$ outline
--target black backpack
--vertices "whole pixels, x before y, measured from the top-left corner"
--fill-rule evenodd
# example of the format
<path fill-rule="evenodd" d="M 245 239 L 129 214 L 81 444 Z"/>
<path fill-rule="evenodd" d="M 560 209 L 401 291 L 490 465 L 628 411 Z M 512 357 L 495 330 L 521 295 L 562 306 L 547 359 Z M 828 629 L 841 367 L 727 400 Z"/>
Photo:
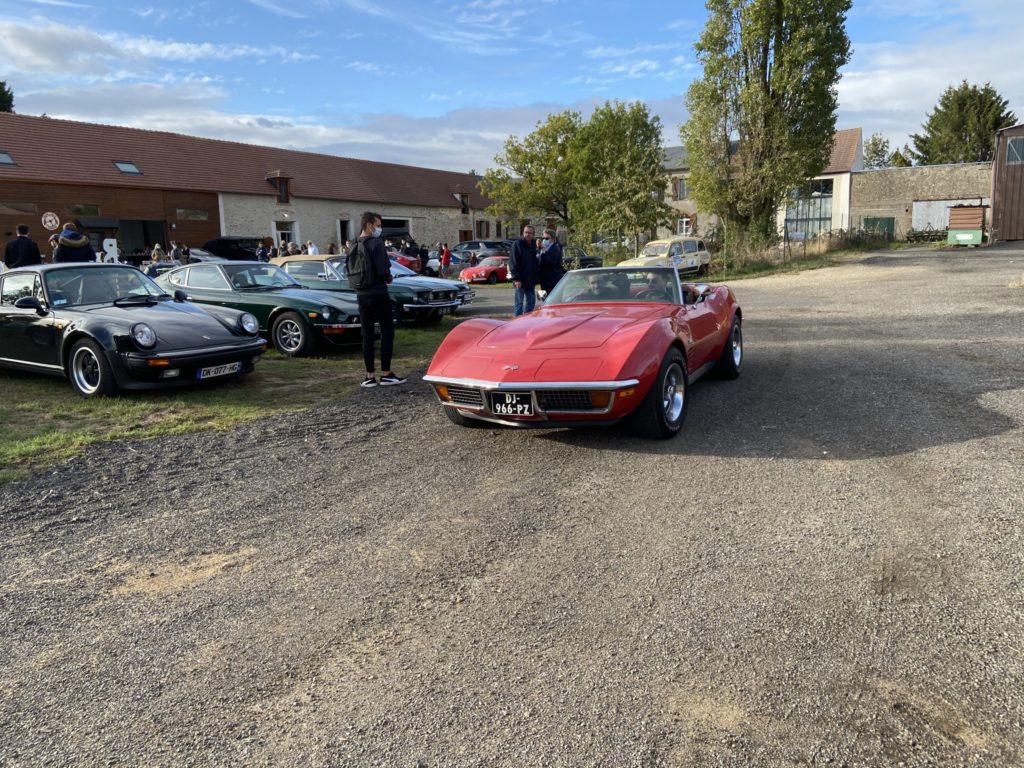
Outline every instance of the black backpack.
<path fill-rule="evenodd" d="M 363 241 L 357 241 L 346 255 L 346 267 L 349 285 L 353 290 L 367 290 L 374 285 L 376 275 L 372 261 L 364 246 Z"/>

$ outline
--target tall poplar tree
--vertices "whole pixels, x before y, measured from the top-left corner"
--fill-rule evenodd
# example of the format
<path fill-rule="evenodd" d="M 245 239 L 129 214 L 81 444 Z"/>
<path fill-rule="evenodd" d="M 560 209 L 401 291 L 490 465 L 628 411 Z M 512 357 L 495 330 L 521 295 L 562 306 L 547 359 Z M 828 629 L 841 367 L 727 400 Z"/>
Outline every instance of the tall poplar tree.
<path fill-rule="evenodd" d="M 820 172 L 828 165 L 834 137 L 839 71 L 850 57 L 850 43 L 844 27 L 851 0 L 707 0 L 708 20 L 695 48 L 704 73 L 690 85 L 686 99 L 691 118 L 680 130 L 691 162 L 691 195 L 702 209 L 713 211 L 726 220 L 726 238 L 733 246 L 761 248 L 777 241 L 776 211 L 789 192 Z"/>

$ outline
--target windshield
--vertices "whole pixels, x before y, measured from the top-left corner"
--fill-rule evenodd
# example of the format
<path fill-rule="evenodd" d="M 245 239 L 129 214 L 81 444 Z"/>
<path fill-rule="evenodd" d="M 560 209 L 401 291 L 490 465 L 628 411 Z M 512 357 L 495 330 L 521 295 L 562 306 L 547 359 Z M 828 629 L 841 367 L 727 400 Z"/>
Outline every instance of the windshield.
<path fill-rule="evenodd" d="M 244 263 L 240 264 L 224 263 L 223 268 L 234 289 L 300 287 L 302 286 L 277 265 L 266 263 Z"/>
<path fill-rule="evenodd" d="M 643 249 L 642 254 L 645 256 L 658 256 L 667 254 L 670 245 L 666 242 L 653 242 L 646 245 Z"/>
<path fill-rule="evenodd" d="M 112 303 L 117 299 L 130 296 L 151 297 L 166 296 L 165 292 L 149 278 L 133 267 L 111 265 L 102 267 L 87 266 L 46 271 L 44 281 L 51 306 L 70 306 L 83 304 Z"/>
<path fill-rule="evenodd" d="M 675 270 L 671 268 L 656 267 L 639 270 L 628 270 L 623 268 L 578 270 L 567 273 L 550 293 L 544 305 L 566 303 L 645 302 L 681 304 L 678 280 Z"/>
<path fill-rule="evenodd" d="M 482 266 L 498 267 L 503 266 L 507 266 L 508 260 L 495 257 L 489 257 L 482 260 L 479 265 Z"/>

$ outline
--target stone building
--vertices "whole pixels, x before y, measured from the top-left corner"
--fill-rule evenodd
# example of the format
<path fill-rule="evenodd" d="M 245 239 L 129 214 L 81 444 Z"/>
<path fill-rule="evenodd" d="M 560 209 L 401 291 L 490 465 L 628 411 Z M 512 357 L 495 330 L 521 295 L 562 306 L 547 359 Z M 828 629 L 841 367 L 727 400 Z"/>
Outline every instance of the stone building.
<path fill-rule="evenodd" d="M 909 230 L 944 230 L 949 224 L 949 208 L 957 204 L 990 205 L 991 163 L 958 164 L 865 170 L 852 174 L 850 228 L 882 232 L 897 240 L 906 239 Z"/>
<path fill-rule="evenodd" d="M 0 113 L 0 232 L 11 238 L 18 223 L 28 223 L 39 242 L 47 240 L 43 222 L 78 220 L 98 250 L 103 239 L 116 237 L 125 253 L 174 240 L 195 246 L 220 235 L 238 235 L 304 242 L 311 239 L 324 251 L 357 235 L 359 218 L 365 209 L 381 213 L 386 235 L 409 236 L 422 244 L 504 236 L 500 222 L 482 212 L 489 202 L 478 190 L 476 175 L 362 160 L 153 131 L 4 113 Z"/>

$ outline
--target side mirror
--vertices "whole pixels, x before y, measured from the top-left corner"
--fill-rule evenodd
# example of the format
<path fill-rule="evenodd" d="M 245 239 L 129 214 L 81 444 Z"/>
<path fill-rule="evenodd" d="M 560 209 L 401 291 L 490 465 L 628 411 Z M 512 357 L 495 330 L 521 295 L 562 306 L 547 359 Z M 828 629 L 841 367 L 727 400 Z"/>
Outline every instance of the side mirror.
<path fill-rule="evenodd" d="M 175 302 L 183 302 L 187 301 L 189 297 L 186 292 L 180 289 L 175 289 L 173 295 Z"/>
<path fill-rule="evenodd" d="M 711 291 L 711 285 L 703 283 L 694 284 L 694 289 L 696 294 L 695 303 L 704 300 L 709 292 Z"/>
<path fill-rule="evenodd" d="M 14 307 L 21 309 L 32 309 L 36 311 L 36 313 L 42 316 L 48 314 L 48 310 L 44 307 L 37 297 L 33 296 L 26 296 L 16 300 Z"/>

